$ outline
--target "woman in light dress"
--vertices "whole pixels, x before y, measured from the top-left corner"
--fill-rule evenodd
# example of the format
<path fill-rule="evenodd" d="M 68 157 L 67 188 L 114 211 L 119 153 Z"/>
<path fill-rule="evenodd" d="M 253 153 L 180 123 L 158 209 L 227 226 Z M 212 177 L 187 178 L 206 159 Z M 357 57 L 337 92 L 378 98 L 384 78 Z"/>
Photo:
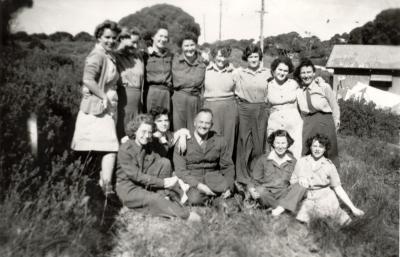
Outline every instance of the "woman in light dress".
<path fill-rule="evenodd" d="M 317 134 L 307 139 L 307 143 L 308 155 L 300 158 L 296 165 L 290 181 L 291 185 L 298 183 L 307 189 L 306 198 L 302 203 L 296 218 L 300 221 L 308 223 L 314 218 L 329 218 L 339 225 L 348 224 L 351 220 L 349 216 L 344 210 L 340 208 L 338 197 L 342 200 L 345 205 L 350 209 L 355 216 L 361 216 L 365 213 L 355 206 L 341 185 L 340 179 L 336 168 L 332 161 L 326 158 L 327 151 L 329 150 L 330 142 L 327 136 L 321 134 Z"/>
<path fill-rule="evenodd" d="M 297 105 L 297 90 L 299 86 L 295 80 L 289 78 L 289 74 L 293 72 L 293 65 L 291 61 L 288 57 L 279 57 L 272 62 L 271 66 L 271 70 L 273 77 L 268 83 L 267 94 L 267 100 L 271 106 L 269 120 L 268 118 L 267 134 L 269 135 L 274 131 L 279 129 L 287 131 L 294 140 L 293 144 L 289 149 L 293 154 L 296 159 L 300 158 L 302 147 L 302 133 L 303 123 Z"/>

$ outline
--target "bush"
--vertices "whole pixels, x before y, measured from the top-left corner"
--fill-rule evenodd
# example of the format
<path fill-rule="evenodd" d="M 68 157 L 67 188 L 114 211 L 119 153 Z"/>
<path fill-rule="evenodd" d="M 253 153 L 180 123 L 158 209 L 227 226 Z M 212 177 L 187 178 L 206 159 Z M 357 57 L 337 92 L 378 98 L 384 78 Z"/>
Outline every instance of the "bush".
<path fill-rule="evenodd" d="M 381 140 L 395 144 L 399 144 L 400 122 L 400 116 L 393 113 L 387 110 L 377 109 L 375 104 L 373 102 L 369 102 L 350 99 L 346 101 L 339 99 L 339 103 L 341 111 L 341 124 L 339 132 L 343 135 L 352 135 L 365 138 L 378 138 Z"/>

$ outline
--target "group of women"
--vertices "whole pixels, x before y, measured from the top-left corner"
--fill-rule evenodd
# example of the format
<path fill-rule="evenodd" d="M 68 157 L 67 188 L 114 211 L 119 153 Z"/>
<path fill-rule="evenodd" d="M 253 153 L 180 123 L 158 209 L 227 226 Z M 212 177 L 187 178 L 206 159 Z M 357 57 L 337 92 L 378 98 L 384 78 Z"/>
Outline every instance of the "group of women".
<path fill-rule="evenodd" d="M 231 48 L 227 46 L 217 46 L 210 51 L 211 59 L 198 51 L 197 36 L 189 32 L 184 34 L 178 42 L 181 52 L 174 55 L 168 48 L 168 29 L 162 26 L 153 31 L 150 46 L 144 52 L 137 49 L 139 33 L 125 28 L 121 30 L 115 22 L 105 21 L 95 29 L 97 44 L 86 59 L 84 72 L 81 103 L 71 148 L 76 151 L 95 151 L 103 153 L 100 177 L 100 185 L 106 193 L 112 191 L 112 176 L 119 143 L 124 136 L 127 123 L 140 113 L 158 110 L 157 132 L 153 135 L 159 140 L 167 141 L 172 138 L 173 143 L 185 137 L 178 136 L 193 130 L 194 118 L 199 109 L 203 107 L 211 110 L 213 114 L 213 130 L 224 137 L 230 154 L 236 165 L 236 184 L 249 192 L 252 198 L 273 207 L 276 215 L 286 209 L 293 210 L 286 205 L 287 199 L 293 204 L 292 194 L 301 199 L 305 193 L 307 198 L 323 195 L 322 199 L 327 199 L 327 193 L 317 194 L 315 192 L 333 187 L 338 195 L 356 215 L 362 215 L 362 211 L 356 208 L 341 188 L 336 170 L 339 166 L 336 133 L 340 119 L 339 108 L 331 88 L 322 78 L 315 78 L 315 68 L 310 60 L 303 60 L 295 70 L 289 57 L 280 57 L 273 61 L 270 71 L 262 66 L 262 50 L 256 45 L 248 45 L 243 54 L 243 60 L 247 62 L 247 67 L 235 68 L 229 61 Z M 309 202 L 304 201 L 299 213 L 300 220 L 307 221 L 304 209 L 311 209 Z M 265 181 L 272 171 L 277 172 L 274 176 L 278 185 Z M 299 184 L 308 191 L 288 189 L 290 184 Z M 167 133 L 171 117 L 173 130 L 184 129 L 177 133 Z M 267 136 L 270 140 L 271 152 L 263 156 L 267 146 Z M 313 153 L 314 144 L 319 148 L 318 155 Z M 321 174 L 309 177 L 310 171 Z M 184 140 L 178 145 L 184 150 Z M 168 126 L 162 126 L 164 120 L 168 121 Z M 294 70 L 294 79 L 288 78 Z M 335 194 L 328 194 L 335 199 Z"/>

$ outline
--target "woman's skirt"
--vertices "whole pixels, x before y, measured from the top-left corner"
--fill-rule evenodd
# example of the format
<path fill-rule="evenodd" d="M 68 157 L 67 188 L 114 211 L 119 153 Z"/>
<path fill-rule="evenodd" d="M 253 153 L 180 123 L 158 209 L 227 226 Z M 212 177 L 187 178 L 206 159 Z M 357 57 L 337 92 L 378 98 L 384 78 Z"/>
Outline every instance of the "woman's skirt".
<path fill-rule="evenodd" d="M 247 184 L 252 177 L 252 170 L 256 160 L 264 153 L 266 144 L 266 134 L 268 115 L 268 106 L 264 103 L 249 103 L 239 100 L 238 101 L 239 123 L 237 144 L 236 165 L 236 181 Z"/>
<path fill-rule="evenodd" d="M 323 134 L 329 138 L 330 142 L 330 148 L 327 152 L 327 156 L 335 165 L 338 170 L 340 166 L 338 155 L 338 151 L 337 138 L 336 130 L 332 114 L 330 113 L 324 113 L 318 112 L 311 115 L 305 116 L 303 122 L 303 133 L 302 154 L 303 156 L 308 154 L 309 150 L 306 144 L 307 139 L 313 136 L 318 133 Z"/>
<path fill-rule="evenodd" d="M 127 87 L 120 86 L 118 92 L 118 111 L 117 134 L 119 139 L 125 136 L 125 128 L 128 122 L 134 119 L 141 111 L 141 91 L 139 88 Z"/>
<path fill-rule="evenodd" d="M 273 132 L 280 129 L 282 130 L 286 130 L 293 139 L 294 141 L 293 145 L 289 149 L 293 154 L 296 159 L 298 159 L 301 157 L 302 145 L 302 137 L 303 121 L 297 108 L 292 106 L 284 107 L 286 106 L 281 106 L 278 108 L 274 106 L 271 108 L 271 112 L 268 121 L 267 134 L 268 136 Z"/>
<path fill-rule="evenodd" d="M 238 111 L 236 101 L 233 97 L 231 99 L 212 101 L 204 101 L 204 108 L 209 108 L 213 113 L 213 125 L 212 129 L 220 135 L 224 137 L 227 144 L 227 150 L 234 159 L 235 140 L 236 140 L 238 120 Z"/>
<path fill-rule="evenodd" d="M 117 106 L 118 98 L 115 90 L 108 90 L 107 95 L 110 100 L 110 105 L 104 113 L 97 115 L 88 114 L 81 111 L 78 112 L 73 139 L 72 138 L 71 148 L 76 151 L 96 151 L 117 152 L 119 147 L 119 142 L 117 138 L 116 128 L 117 114 Z"/>

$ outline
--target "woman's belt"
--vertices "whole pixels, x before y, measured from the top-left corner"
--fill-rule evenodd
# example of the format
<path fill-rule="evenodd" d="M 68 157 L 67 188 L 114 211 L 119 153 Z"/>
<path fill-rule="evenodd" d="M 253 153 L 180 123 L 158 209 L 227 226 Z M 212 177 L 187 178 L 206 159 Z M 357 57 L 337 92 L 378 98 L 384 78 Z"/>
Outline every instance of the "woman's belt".
<path fill-rule="evenodd" d="M 312 116 L 316 114 L 332 114 L 332 112 L 325 112 L 321 111 L 318 111 L 310 113 L 306 113 L 303 115 L 307 117 L 308 116 Z"/>

